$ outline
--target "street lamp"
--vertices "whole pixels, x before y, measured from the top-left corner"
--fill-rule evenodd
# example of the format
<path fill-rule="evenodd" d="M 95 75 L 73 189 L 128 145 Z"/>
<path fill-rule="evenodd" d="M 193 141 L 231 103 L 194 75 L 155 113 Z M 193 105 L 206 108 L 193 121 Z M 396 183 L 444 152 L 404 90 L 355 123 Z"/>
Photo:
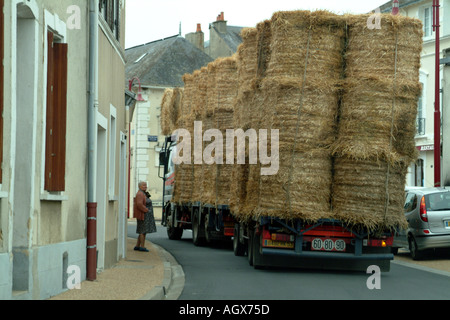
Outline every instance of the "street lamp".
<path fill-rule="evenodd" d="M 399 11 L 399 2 L 398 0 L 394 0 L 393 2 L 392 15 L 398 15 Z"/>
<path fill-rule="evenodd" d="M 138 95 L 136 101 L 141 102 L 145 102 L 144 98 L 143 100 L 141 85 L 140 80 L 138 77 L 135 77 L 130 80 L 129 81 L 129 91 L 132 91 L 132 87 L 134 80 L 137 80 L 139 84 Z"/>

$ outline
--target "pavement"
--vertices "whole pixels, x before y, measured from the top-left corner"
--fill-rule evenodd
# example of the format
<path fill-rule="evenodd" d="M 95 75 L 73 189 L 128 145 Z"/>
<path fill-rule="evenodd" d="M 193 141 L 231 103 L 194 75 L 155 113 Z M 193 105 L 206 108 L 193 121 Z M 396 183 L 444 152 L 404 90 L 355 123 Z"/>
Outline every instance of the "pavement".
<path fill-rule="evenodd" d="M 146 239 L 145 245 L 149 252 L 134 251 L 134 247 L 136 243 L 136 239 L 128 238 L 126 258 L 121 260 L 113 267 L 97 274 L 97 279 L 94 281 L 87 280 L 82 282 L 80 289 L 72 289 L 53 297 L 47 300 L 177 300 L 181 294 L 184 287 L 185 278 L 182 268 L 170 253 Z"/>
<path fill-rule="evenodd" d="M 113 267 L 98 274 L 95 281 L 85 281 L 81 283 L 81 288 L 69 290 L 48 300 L 177 300 L 183 291 L 185 280 L 185 276 L 182 268 L 171 254 L 159 246 L 146 239 L 146 246 L 149 252 L 133 251 L 137 239 L 127 238 L 127 255 Z M 420 261 L 413 261 L 407 250 L 400 249 L 393 262 L 426 271 L 438 273 L 443 275 L 450 276 L 450 251 L 431 256 Z"/>

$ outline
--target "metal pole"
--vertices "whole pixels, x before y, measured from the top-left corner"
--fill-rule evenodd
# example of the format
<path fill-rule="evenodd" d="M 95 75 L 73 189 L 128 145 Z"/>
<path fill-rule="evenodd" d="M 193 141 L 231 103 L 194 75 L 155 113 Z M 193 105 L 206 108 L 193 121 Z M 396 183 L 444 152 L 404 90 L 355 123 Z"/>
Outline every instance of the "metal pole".
<path fill-rule="evenodd" d="M 97 51 L 98 35 L 97 31 L 98 25 L 98 0 L 89 0 L 89 18 L 90 22 L 89 31 L 89 94 L 88 117 L 88 192 L 87 215 L 87 252 L 86 271 L 88 280 L 92 281 L 96 280 L 97 256 L 97 250 L 96 246 L 97 236 L 96 231 L 97 203 L 95 203 L 95 182 L 94 180 L 96 167 L 95 158 L 95 135 L 96 125 L 95 121 L 96 113 L 95 103 L 96 89 L 96 85 Z"/>
<path fill-rule="evenodd" d="M 433 29 L 435 32 L 436 37 L 435 46 L 436 44 L 435 53 L 435 59 L 436 63 L 435 68 L 435 101 L 434 124 L 434 187 L 441 187 L 441 125 L 440 102 L 440 36 L 439 27 L 440 29 L 439 20 L 439 8 L 440 10 L 439 0 L 433 0 Z"/>

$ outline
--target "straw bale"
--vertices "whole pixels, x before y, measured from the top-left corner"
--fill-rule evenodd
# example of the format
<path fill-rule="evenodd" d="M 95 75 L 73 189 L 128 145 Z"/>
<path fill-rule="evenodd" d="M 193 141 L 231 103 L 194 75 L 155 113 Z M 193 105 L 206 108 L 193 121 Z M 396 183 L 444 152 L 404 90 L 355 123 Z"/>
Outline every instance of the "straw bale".
<path fill-rule="evenodd" d="M 330 216 L 330 197 L 332 177 L 331 173 L 332 161 L 327 150 L 318 149 L 308 152 L 280 153 L 280 167 L 277 175 L 265 176 L 261 176 L 257 190 L 259 190 L 258 204 L 252 214 L 252 216 L 269 216 L 288 219 L 304 219 L 310 221 L 316 221 Z"/>
<path fill-rule="evenodd" d="M 171 134 L 172 130 L 173 123 L 171 117 L 172 119 L 173 111 L 173 106 L 172 102 L 173 94 L 174 93 L 173 89 L 166 89 L 163 95 L 163 96 L 161 104 L 161 126 L 162 134 L 166 136 Z"/>
<path fill-rule="evenodd" d="M 342 72 L 342 54 L 345 43 L 345 21 L 342 17 L 326 11 L 290 11 L 278 12 L 273 15 L 271 22 L 271 52 L 267 72 L 267 77 L 283 76 L 297 78 L 303 78 L 306 72 L 307 80 L 311 77 L 327 79 L 340 79 Z"/>
<path fill-rule="evenodd" d="M 387 15 L 382 15 L 381 23 L 382 29 L 367 29 L 367 23 L 368 15 L 346 16 L 348 23 L 348 41 L 346 53 L 346 67 L 345 71 L 346 79 L 343 83 L 343 92 L 341 106 L 338 137 L 333 147 L 333 151 L 336 155 L 356 159 L 380 159 L 394 163 L 400 161 L 413 162 L 417 155 L 414 138 L 416 130 L 415 121 L 417 113 L 417 104 L 421 91 L 419 79 L 420 57 L 422 49 L 422 26 L 419 20 L 406 17 Z"/>
<path fill-rule="evenodd" d="M 181 114 L 182 102 L 183 100 L 184 88 L 174 88 L 173 91 L 172 100 L 170 104 L 172 107 L 170 122 L 171 124 L 170 129 L 170 133 L 173 133 L 177 128 L 177 126 L 178 120 Z"/>
<path fill-rule="evenodd" d="M 248 86 L 255 77 L 257 68 L 257 42 L 258 30 L 255 28 L 244 28 L 241 32 L 241 36 L 243 40 L 242 44 L 238 46 L 237 53 L 237 61 L 239 84 L 241 90 L 246 90 L 246 86 Z"/>
<path fill-rule="evenodd" d="M 332 194 L 333 217 L 342 221 L 350 226 L 363 227 L 371 230 L 403 228 L 407 225 L 403 212 L 405 179 L 407 171 L 408 164 L 403 163 L 399 163 L 394 167 L 383 161 L 363 160 L 354 160 L 343 157 L 335 158 Z"/>

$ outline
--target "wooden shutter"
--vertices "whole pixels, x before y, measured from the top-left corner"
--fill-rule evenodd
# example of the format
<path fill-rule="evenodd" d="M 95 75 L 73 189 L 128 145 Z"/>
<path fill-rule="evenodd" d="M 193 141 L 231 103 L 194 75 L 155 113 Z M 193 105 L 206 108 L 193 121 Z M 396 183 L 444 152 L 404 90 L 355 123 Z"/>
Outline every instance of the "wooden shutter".
<path fill-rule="evenodd" d="M 65 191 L 65 173 L 66 151 L 67 103 L 67 74 L 68 68 L 67 63 L 68 45 L 54 42 L 54 33 L 48 32 L 48 67 L 47 90 L 47 106 L 46 129 L 46 138 L 45 189 L 48 191 Z"/>
<path fill-rule="evenodd" d="M 0 185 L 2 182 L 2 174 L 3 152 L 3 113 L 4 107 L 3 109 L 4 103 L 4 69 L 3 65 L 4 53 L 4 13 L 3 15 L 4 0 L 0 0 Z"/>

